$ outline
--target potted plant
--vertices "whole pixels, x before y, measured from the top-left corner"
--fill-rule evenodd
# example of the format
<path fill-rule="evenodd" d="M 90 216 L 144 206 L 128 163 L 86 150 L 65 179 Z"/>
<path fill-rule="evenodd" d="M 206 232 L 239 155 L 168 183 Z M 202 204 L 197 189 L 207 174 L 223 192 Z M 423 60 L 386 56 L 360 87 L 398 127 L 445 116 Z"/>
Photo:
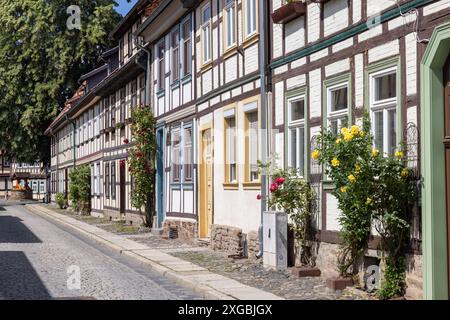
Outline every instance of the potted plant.
<path fill-rule="evenodd" d="M 306 6 L 303 2 L 294 0 L 285 0 L 286 3 L 272 13 L 272 19 L 275 24 L 284 24 L 289 22 L 296 18 L 301 16 L 306 13 Z"/>

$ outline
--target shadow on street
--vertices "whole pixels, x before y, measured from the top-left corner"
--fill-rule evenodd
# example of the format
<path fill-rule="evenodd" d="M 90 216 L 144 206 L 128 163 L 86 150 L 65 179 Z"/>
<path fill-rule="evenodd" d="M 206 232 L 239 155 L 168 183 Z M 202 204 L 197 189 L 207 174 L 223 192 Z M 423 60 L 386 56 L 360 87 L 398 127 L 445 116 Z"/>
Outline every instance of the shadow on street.
<path fill-rule="evenodd" d="M 41 243 L 42 241 L 29 229 L 23 224 L 21 219 L 16 217 L 10 216 L 0 215 L 0 243 Z"/>
<path fill-rule="evenodd" d="M 24 253 L 15 251 L 0 251 L 0 300 L 4 299 L 7 300 L 44 300 L 51 299 L 50 294 Z"/>

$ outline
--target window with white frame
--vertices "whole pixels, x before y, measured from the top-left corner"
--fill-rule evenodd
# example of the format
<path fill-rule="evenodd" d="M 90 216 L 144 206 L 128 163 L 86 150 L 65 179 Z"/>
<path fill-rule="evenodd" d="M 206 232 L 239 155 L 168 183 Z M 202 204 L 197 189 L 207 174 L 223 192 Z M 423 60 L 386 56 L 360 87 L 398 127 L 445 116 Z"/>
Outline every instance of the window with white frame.
<path fill-rule="evenodd" d="M 247 182 L 258 182 L 259 180 L 258 159 L 259 161 L 259 125 L 257 104 L 256 102 L 244 106 L 245 117 L 246 125 L 246 157 L 247 167 L 246 178 Z"/>
<path fill-rule="evenodd" d="M 225 0 L 224 7 L 224 13 L 225 19 L 224 17 L 225 25 L 225 50 L 228 49 L 236 44 L 236 0 Z"/>
<path fill-rule="evenodd" d="M 305 156 L 305 100 L 304 96 L 288 99 L 288 146 L 288 163 L 289 167 L 293 168 L 298 170 L 301 175 L 305 174 L 304 173 L 305 161 L 304 162 Z"/>
<path fill-rule="evenodd" d="M 165 89 L 165 45 L 163 40 L 158 46 L 158 78 L 157 76 L 158 90 L 160 90 L 161 91 Z"/>
<path fill-rule="evenodd" d="M 245 0 L 245 36 L 247 37 L 251 36 L 257 32 L 257 0 Z"/>
<path fill-rule="evenodd" d="M 192 59 L 191 46 L 191 20 L 189 19 L 183 23 L 182 29 L 183 35 L 183 76 L 188 76 L 191 72 L 191 63 Z"/>
<path fill-rule="evenodd" d="M 236 143 L 236 139 L 237 131 L 236 122 L 235 109 L 230 109 L 225 111 L 225 160 L 226 172 L 225 183 L 233 183 L 237 182 L 237 174 Z"/>
<path fill-rule="evenodd" d="M 189 126 L 184 128 L 183 137 L 183 165 L 184 181 L 188 182 L 192 181 L 192 175 L 193 177 L 192 170 L 193 166 L 192 165 L 193 160 L 192 162 L 193 152 L 192 154 L 193 143 L 192 145 L 193 139 L 192 135 L 193 133 L 192 128 L 193 127 Z"/>
<path fill-rule="evenodd" d="M 393 67 L 385 70 L 373 73 L 369 75 L 370 87 L 370 111 L 374 141 L 374 146 L 384 154 L 390 155 L 394 154 L 397 146 L 397 67 Z"/>
<path fill-rule="evenodd" d="M 172 176 L 172 182 L 179 182 L 181 177 L 181 170 L 180 161 L 181 163 L 180 154 L 180 148 L 181 140 L 180 129 L 178 128 L 172 131 L 172 142 L 171 140 L 172 148 L 172 170 L 171 168 Z"/>
<path fill-rule="evenodd" d="M 172 52 L 172 67 L 171 71 L 172 77 L 172 82 L 175 82 L 179 80 L 180 63 L 179 54 L 180 56 L 179 47 L 179 30 L 177 29 L 172 32 L 171 36 Z"/>
<path fill-rule="evenodd" d="M 337 134 L 340 129 L 348 125 L 348 110 L 349 106 L 348 91 L 348 82 L 328 87 L 327 90 L 327 119 L 329 128 L 333 134 Z"/>
<path fill-rule="evenodd" d="M 203 63 L 208 63 L 211 59 L 211 10 L 210 5 L 208 2 L 202 9 L 202 20 L 201 18 L 202 26 L 202 51 Z"/>

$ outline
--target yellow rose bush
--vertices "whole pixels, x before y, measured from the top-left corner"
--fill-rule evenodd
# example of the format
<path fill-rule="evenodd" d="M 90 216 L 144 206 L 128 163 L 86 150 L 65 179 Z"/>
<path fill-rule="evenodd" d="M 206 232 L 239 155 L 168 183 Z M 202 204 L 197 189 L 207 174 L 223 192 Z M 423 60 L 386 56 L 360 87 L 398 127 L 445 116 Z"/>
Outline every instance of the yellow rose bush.
<path fill-rule="evenodd" d="M 355 125 L 348 128 L 342 128 L 337 135 L 327 131 L 323 132 L 319 137 L 319 147 L 315 152 L 316 159 L 324 166 L 326 175 L 334 184 L 333 195 L 337 198 L 341 214 L 339 220 L 341 227 L 340 235 L 342 239 L 341 249 L 338 257 L 338 268 L 341 276 L 345 277 L 355 275 L 359 268 L 358 264 L 367 250 L 372 227 L 376 228 L 381 238 L 381 248 L 386 254 L 384 276 L 379 294 L 383 299 L 404 294 L 405 286 L 405 262 L 404 258 L 409 238 L 409 215 L 417 194 L 415 181 L 413 176 L 402 162 L 404 155 L 400 149 L 393 156 L 385 156 L 377 149 L 373 147 L 373 137 L 370 132 L 370 122 L 366 114 L 361 128 Z"/>

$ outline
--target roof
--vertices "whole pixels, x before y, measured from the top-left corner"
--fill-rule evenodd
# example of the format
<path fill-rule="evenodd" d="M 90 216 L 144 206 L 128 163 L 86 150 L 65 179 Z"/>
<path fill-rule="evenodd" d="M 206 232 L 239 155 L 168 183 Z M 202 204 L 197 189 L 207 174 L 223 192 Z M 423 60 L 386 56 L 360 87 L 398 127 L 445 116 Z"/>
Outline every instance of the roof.
<path fill-rule="evenodd" d="M 138 0 L 137 2 L 128 13 L 115 27 L 110 33 L 109 36 L 111 38 L 116 39 L 122 35 L 134 24 L 138 17 L 137 14 L 146 8 L 147 5 L 151 2 L 160 1 L 158 0 L 153 1 L 151 0 Z"/>
<path fill-rule="evenodd" d="M 46 130 L 44 134 L 46 135 L 50 134 L 53 127 L 58 123 L 84 94 L 84 89 L 86 85 L 86 81 L 84 81 L 82 85 L 78 88 L 74 95 L 68 100 L 65 102 L 63 110 L 61 111 Z"/>

